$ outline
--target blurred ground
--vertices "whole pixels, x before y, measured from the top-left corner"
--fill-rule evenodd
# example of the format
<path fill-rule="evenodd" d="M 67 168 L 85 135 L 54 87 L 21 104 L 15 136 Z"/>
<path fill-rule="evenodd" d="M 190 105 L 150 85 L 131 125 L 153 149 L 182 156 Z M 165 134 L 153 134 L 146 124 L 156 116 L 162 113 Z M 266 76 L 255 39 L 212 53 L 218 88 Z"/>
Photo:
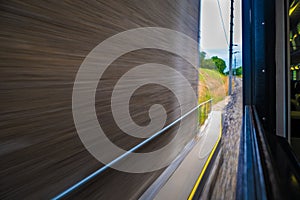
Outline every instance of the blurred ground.
<path fill-rule="evenodd" d="M 235 87 L 232 95 L 229 100 L 229 102 L 223 111 L 224 120 L 223 127 L 223 133 L 221 143 L 221 149 L 217 157 L 213 168 L 203 192 L 202 199 L 235 199 L 236 193 L 237 172 L 238 166 L 238 160 L 240 141 L 240 136 L 242 124 L 242 79 L 237 78 L 235 83 Z"/>

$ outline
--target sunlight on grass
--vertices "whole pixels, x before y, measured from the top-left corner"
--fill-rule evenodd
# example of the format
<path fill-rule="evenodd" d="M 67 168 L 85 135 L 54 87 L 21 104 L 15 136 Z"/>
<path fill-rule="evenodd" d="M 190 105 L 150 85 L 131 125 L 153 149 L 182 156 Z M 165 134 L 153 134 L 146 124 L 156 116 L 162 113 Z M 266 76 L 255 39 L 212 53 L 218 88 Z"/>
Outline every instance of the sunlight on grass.
<path fill-rule="evenodd" d="M 215 104 L 220 101 L 224 100 L 228 93 L 228 77 L 222 74 L 215 70 L 201 68 L 200 70 L 199 77 L 198 94 L 199 94 L 198 98 L 198 102 L 201 103 L 210 100 L 208 99 L 213 99 L 212 105 L 213 104 Z M 198 113 L 199 111 L 198 115 L 200 126 L 204 123 L 208 116 L 208 114 L 211 108 L 210 105 L 212 104 L 207 104 L 207 105 L 200 107 Z"/>
<path fill-rule="evenodd" d="M 228 90 L 228 77 L 219 73 L 218 71 L 209 69 L 200 69 L 199 78 L 198 93 L 199 91 L 199 103 L 206 101 L 212 98 L 213 100 L 213 104 L 214 104 L 222 100 L 227 96 Z"/>

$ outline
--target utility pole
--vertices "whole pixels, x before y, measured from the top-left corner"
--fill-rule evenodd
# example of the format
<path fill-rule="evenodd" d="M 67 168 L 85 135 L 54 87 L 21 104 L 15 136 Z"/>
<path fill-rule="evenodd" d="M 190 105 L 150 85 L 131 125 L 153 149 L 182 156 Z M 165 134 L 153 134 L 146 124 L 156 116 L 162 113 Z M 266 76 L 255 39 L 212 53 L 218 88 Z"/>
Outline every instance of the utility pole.
<path fill-rule="evenodd" d="M 232 59 L 233 43 L 233 27 L 234 11 L 234 0 L 231 0 L 231 7 L 230 24 L 230 34 L 229 51 L 229 84 L 228 95 L 231 95 L 232 93 Z"/>
<path fill-rule="evenodd" d="M 234 81 L 236 81 L 236 55 L 234 54 L 240 53 L 240 51 L 236 51 L 232 53 L 234 56 L 234 75 L 233 73 L 234 77 Z M 235 46 L 234 44 L 233 46 Z"/>
<path fill-rule="evenodd" d="M 236 83 L 236 56 L 234 54 L 234 80 Z"/>

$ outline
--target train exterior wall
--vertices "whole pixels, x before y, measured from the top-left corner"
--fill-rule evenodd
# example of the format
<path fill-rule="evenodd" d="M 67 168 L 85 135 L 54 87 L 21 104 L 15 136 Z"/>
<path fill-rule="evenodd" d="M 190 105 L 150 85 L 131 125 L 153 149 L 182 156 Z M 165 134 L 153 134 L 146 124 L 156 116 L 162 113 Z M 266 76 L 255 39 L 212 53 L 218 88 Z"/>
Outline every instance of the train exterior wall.
<path fill-rule="evenodd" d="M 78 136 L 74 125 L 72 113 L 72 90 L 76 74 L 81 64 L 89 52 L 97 45 L 106 39 L 120 32 L 135 28 L 146 27 L 162 27 L 182 32 L 197 41 L 198 37 L 199 15 L 199 0 L 182 1 L 178 0 L 135 0 L 131 1 L 115 0 L 102 0 L 98 1 L 0 1 L 0 49 L 1 53 L 0 72 L 0 125 L 1 129 L 0 142 L 1 147 L 0 154 L 1 163 L 0 167 L 1 179 L 0 199 L 30 199 L 51 198 L 104 165 L 98 161 L 86 151 Z M 127 150 L 143 140 L 129 136 L 123 133 L 114 122 L 110 106 L 110 100 L 113 88 L 122 75 L 137 65 L 148 63 L 158 63 L 168 65 L 180 72 L 189 82 L 196 93 L 198 82 L 198 73 L 196 69 L 177 55 L 156 49 L 143 49 L 125 54 L 110 65 L 99 82 L 96 95 L 96 109 L 99 122 L 109 139 L 120 147 Z M 114 199 L 137 199 L 163 170 L 140 174 L 121 172 L 113 169 L 109 169 L 71 195 L 73 198 Z M 148 109 L 153 103 L 163 105 L 167 112 L 168 117 L 167 124 L 181 116 L 179 110 L 180 106 L 174 94 L 164 87 L 154 84 L 140 87 L 131 99 L 130 110 L 132 118 L 137 124 L 146 126 L 149 121 Z M 183 148 L 185 144 L 193 138 L 196 132 L 197 113 L 196 112 L 181 122 L 190 130 L 174 148 Z M 167 144 L 175 136 L 178 126 L 176 126 L 139 151 L 146 152 L 158 149 Z M 172 80 L 172 77 L 164 77 L 174 83 L 180 92 L 184 92 L 181 80 Z"/>

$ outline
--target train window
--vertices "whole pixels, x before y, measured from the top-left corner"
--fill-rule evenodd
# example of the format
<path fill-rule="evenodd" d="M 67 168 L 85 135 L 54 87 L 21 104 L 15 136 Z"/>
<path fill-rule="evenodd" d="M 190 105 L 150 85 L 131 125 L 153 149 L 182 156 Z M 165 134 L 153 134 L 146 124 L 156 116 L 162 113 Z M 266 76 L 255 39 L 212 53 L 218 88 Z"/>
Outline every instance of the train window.
<path fill-rule="evenodd" d="M 300 0 L 294 0 L 290 2 L 289 13 L 289 29 L 290 61 L 290 88 L 291 114 L 290 118 L 291 126 L 291 145 L 295 152 L 300 159 L 300 19 Z"/>

